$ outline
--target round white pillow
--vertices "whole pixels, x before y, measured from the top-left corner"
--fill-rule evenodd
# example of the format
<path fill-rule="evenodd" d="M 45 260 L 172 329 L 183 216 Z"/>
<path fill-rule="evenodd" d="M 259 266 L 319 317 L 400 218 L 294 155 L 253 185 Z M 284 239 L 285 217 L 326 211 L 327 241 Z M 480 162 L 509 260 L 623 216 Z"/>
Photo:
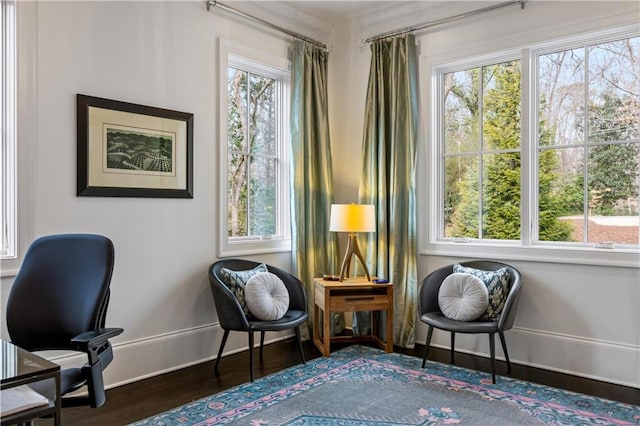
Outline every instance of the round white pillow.
<path fill-rule="evenodd" d="M 268 272 L 261 272 L 249 278 L 244 288 L 245 300 L 249 310 L 254 317 L 261 320 L 277 320 L 283 317 L 287 311 L 289 306 L 289 294 L 285 285 L 281 279 L 275 274 Z"/>
<path fill-rule="evenodd" d="M 488 306 L 488 291 L 486 286 L 482 280 L 474 275 L 463 273 L 455 273 L 445 278 L 439 290 L 438 297 L 439 306 L 443 314 L 448 318 L 460 321 L 472 321 L 477 319 L 484 314 Z"/>

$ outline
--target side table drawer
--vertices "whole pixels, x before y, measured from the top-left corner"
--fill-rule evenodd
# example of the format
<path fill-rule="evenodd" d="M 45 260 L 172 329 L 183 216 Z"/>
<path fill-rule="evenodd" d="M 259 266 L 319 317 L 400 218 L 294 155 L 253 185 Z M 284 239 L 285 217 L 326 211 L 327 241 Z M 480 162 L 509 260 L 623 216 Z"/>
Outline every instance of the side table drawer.
<path fill-rule="evenodd" d="M 330 302 L 330 311 L 347 312 L 354 311 L 385 310 L 389 308 L 389 299 L 386 294 L 364 294 L 362 292 L 355 294 L 340 294 L 332 295 Z"/>

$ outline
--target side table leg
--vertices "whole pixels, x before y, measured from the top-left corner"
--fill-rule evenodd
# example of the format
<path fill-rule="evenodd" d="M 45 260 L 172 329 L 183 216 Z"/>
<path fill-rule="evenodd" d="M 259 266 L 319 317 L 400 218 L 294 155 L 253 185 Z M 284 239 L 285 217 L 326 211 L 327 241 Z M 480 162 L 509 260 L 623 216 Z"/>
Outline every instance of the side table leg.
<path fill-rule="evenodd" d="M 387 335 L 386 336 L 387 341 L 386 344 L 386 352 L 390 353 L 393 352 L 393 339 L 394 341 L 393 334 L 393 289 L 394 288 L 390 287 L 387 292 L 389 303 L 389 308 L 386 312 Z"/>
<path fill-rule="evenodd" d="M 329 356 L 330 354 L 331 328 L 331 321 L 330 317 L 331 317 L 329 309 L 325 305 L 325 309 L 323 312 L 323 356 Z"/>
<path fill-rule="evenodd" d="M 319 326 L 318 322 L 319 320 L 319 309 L 318 305 L 314 304 L 313 321 L 313 333 L 312 331 L 313 339 L 314 343 L 318 342 L 320 338 L 319 331 Z"/>
<path fill-rule="evenodd" d="M 370 311 L 370 316 L 371 330 L 370 328 L 372 338 L 375 338 L 375 336 L 380 337 L 379 325 L 380 317 L 381 316 L 379 311 Z"/>

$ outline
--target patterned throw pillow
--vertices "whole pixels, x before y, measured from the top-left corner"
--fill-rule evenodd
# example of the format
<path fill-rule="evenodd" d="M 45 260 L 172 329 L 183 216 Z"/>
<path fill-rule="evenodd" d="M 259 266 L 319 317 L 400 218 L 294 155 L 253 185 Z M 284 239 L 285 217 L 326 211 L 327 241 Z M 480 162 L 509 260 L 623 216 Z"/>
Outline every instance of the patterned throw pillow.
<path fill-rule="evenodd" d="M 253 276 L 261 272 L 268 272 L 268 268 L 265 264 L 261 264 L 253 269 L 249 270 L 234 271 L 227 268 L 222 268 L 220 272 L 223 281 L 236 297 L 246 315 L 250 315 L 250 312 L 245 300 L 245 286 L 248 280 Z"/>
<path fill-rule="evenodd" d="M 510 276 L 508 268 L 503 268 L 493 271 L 480 270 L 456 264 L 453 268 L 453 273 L 465 273 L 473 275 L 481 279 L 487 287 L 489 303 L 486 312 L 478 319 L 482 321 L 498 321 L 509 291 L 509 280 Z"/>

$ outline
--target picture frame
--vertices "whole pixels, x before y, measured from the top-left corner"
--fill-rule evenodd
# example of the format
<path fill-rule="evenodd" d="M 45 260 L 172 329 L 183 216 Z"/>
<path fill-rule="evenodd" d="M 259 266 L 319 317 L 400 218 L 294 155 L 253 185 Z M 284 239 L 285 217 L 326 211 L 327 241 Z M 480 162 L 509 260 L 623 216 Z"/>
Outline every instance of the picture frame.
<path fill-rule="evenodd" d="M 77 120 L 77 196 L 170 198 L 193 198 L 193 114 L 85 95 L 76 94 Z"/>

